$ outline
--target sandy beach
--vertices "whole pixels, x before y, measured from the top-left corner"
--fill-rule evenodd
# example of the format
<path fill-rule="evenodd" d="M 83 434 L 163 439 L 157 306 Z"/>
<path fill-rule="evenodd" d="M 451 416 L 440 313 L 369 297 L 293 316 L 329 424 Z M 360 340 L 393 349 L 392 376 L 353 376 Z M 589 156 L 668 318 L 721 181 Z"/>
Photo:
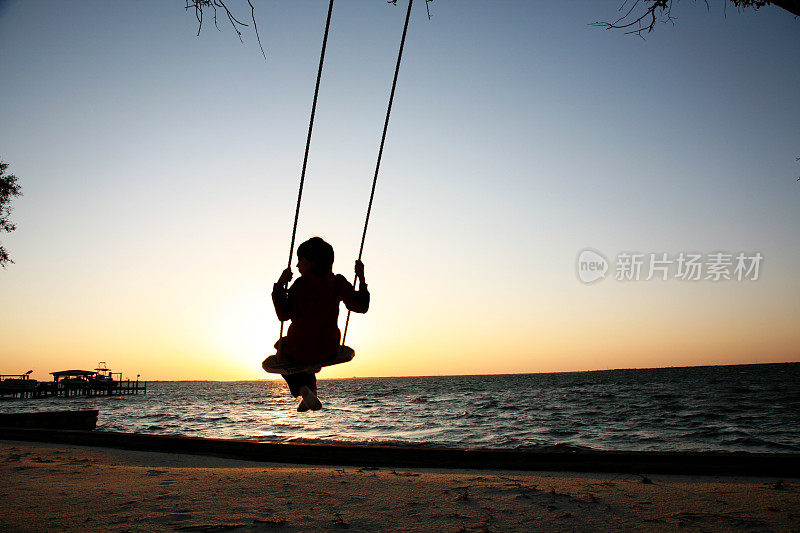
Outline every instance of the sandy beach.
<path fill-rule="evenodd" d="M 0 531 L 82 530 L 95 531 L 308 531 L 320 530 L 380 531 L 599 531 L 604 530 L 673 531 L 797 531 L 800 527 L 800 479 L 651 475 L 550 473 L 532 472 L 292 466 L 188 455 L 9 441 L 0 442 L 1 499 Z"/>

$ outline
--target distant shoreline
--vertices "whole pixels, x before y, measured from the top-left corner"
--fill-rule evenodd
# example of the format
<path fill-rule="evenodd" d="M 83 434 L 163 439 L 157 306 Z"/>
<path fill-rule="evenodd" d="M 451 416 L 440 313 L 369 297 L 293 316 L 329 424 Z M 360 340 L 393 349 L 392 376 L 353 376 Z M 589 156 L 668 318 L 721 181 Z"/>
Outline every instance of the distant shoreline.
<path fill-rule="evenodd" d="M 497 373 L 489 374 L 447 374 L 435 375 L 431 374 L 421 375 L 393 376 L 360 376 L 329 378 L 318 376 L 318 380 L 385 379 L 428 378 L 457 377 L 480 377 L 548 375 L 557 375 L 614 372 L 628 371 L 698 369 L 705 368 L 720 368 L 789 365 L 800 365 L 800 361 L 793 361 L 789 362 L 749 363 L 722 364 L 718 365 L 699 365 L 656 367 L 629 367 L 623 368 L 544 372 Z M 265 376 L 265 378 L 232 380 L 185 379 L 179 380 L 170 380 L 148 379 L 147 383 L 222 383 L 257 382 L 265 380 L 279 380 L 280 376 Z"/>

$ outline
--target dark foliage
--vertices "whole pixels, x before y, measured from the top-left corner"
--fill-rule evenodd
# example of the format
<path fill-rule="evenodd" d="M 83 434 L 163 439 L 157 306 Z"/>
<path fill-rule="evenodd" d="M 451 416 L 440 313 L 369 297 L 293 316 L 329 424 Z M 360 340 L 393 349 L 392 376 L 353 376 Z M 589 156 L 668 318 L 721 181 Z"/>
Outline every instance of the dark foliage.
<path fill-rule="evenodd" d="M 22 195 L 21 188 L 17 182 L 17 178 L 12 174 L 5 174 L 9 164 L 0 160 L 0 232 L 10 232 L 15 230 L 16 226 L 10 222 L 11 204 L 13 198 Z M 8 262 L 13 263 L 5 249 L 0 244 L 0 264 L 4 269 Z"/>
<path fill-rule="evenodd" d="M 606 29 L 616 29 L 625 30 L 625 33 L 637 35 L 641 37 L 646 33 L 652 32 L 657 22 L 674 23 L 675 19 L 672 15 L 673 0 L 625 0 L 619 10 L 622 15 L 613 22 L 595 22 L 591 25 L 602 27 Z M 738 9 L 750 8 L 757 10 L 765 6 L 774 5 L 788 11 L 796 16 L 800 16 L 800 0 L 728 0 Z M 706 7 L 708 7 L 708 0 L 704 0 Z"/>
<path fill-rule="evenodd" d="M 185 0 L 185 8 L 188 10 L 193 10 L 198 23 L 198 36 L 200 33 L 207 15 L 211 17 L 216 28 L 219 29 L 218 22 L 218 15 L 227 19 L 240 41 L 243 42 L 243 35 L 241 30 L 249 26 L 237 17 L 229 7 L 231 0 Z M 255 8 L 250 0 L 246 0 L 250 11 L 250 19 L 262 54 L 266 60 L 266 55 L 262 45 L 255 17 Z M 429 20 L 431 16 L 429 4 L 435 0 L 425 0 L 427 13 Z M 396 5 L 397 0 L 387 0 L 389 4 Z"/>

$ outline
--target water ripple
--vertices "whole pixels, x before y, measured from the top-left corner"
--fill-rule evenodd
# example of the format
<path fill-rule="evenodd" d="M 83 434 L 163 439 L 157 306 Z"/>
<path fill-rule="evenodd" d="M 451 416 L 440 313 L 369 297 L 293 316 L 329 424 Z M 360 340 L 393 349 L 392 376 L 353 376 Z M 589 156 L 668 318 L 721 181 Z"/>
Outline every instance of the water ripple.
<path fill-rule="evenodd" d="M 314 413 L 297 413 L 296 403 L 281 382 L 159 382 L 148 384 L 147 395 L 105 398 L 59 398 L 0 401 L 0 413 L 65 409 L 100 409 L 98 429 L 105 430 L 278 441 L 511 448 L 524 449 L 546 446 L 562 446 L 636 450 L 700 450 L 800 452 L 800 364 L 794 364 L 609 371 L 526 375 L 340 379 L 319 381 L 319 394 L 327 409 Z"/>

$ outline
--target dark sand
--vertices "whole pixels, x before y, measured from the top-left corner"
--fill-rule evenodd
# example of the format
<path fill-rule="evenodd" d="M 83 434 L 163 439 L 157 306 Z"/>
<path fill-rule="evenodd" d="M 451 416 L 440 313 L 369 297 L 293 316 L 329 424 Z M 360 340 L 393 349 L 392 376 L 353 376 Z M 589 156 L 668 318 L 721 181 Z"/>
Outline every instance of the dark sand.
<path fill-rule="evenodd" d="M 186 455 L 0 440 L 0 531 L 78 530 L 83 531 L 334 531 L 800 531 L 800 479 L 652 475 L 551 473 L 531 472 L 293 466 Z"/>

